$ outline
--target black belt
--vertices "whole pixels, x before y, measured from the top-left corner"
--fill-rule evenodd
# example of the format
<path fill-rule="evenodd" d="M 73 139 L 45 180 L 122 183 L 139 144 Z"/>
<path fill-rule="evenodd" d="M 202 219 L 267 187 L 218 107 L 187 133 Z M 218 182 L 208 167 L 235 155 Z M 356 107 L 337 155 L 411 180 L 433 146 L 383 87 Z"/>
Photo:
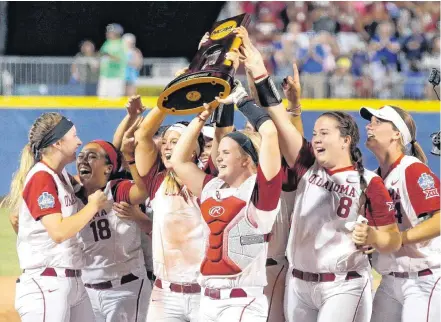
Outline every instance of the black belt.
<path fill-rule="evenodd" d="M 85 287 L 94 289 L 99 290 L 109 289 L 113 287 L 113 286 L 111 281 L 107 281 L 105 282 L 98 283 L 94 284 L 90 284 L 86 283 L 84 285 Z M 126 275 L 125 275 L 121 278 L 121 282 L 120 284 L 122 285 L 133 281 L 139 279 L 138 277 L 131 273 Z"/>
<path fill-rule="evenodd" d="M 267 258 L 266 263 L 266 267 L 278 265 L 278 262 L 272 258 Z"/>
<path fill-rule="evenodd" d="M 155 274 L 151 271 L 148 270 L 146 271 L 148 279 L 152 281 L 155 281 L 156 279 L 156 278 Z"/>

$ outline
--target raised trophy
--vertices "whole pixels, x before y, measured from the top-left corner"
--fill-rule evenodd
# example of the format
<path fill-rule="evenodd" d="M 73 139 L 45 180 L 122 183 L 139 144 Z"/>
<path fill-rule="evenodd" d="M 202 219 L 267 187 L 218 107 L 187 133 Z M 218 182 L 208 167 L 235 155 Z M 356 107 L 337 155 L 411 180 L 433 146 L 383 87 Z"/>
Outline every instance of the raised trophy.
<path fill-rule="evenodd" d="M 247 27 L 249 23 L 250 17 L 247 13 L 216 22 L 210 31 L 209 40 L 202 45 L 191 62 L 188 71 L 176 78 L 168 84 L 160 95 L 157 102 L 157 106 L 169 114 L 178 115 L 182 115 L 200 113 L 203 109 L 203 103 L 208 103 L 216 108 L 219 104 L 214 97 L 225 98 L 230 94 L 234 79 L 235 70 L 231 61 L 224 58 L 226 53 L 240 47 L 242 41 L 232 31 L 237 27 L 242 26 Z"/>

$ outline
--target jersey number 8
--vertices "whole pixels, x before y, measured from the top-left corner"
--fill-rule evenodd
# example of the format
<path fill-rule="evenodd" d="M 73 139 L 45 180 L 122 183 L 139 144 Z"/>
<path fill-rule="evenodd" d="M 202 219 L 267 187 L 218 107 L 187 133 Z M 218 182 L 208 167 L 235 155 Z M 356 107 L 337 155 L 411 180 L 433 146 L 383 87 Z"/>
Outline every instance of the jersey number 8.
<path fill-rule="evenodd" d="M 340 199 L 340 203 L 339 206 L 337 210 L 337 215 L 342 218 L 347 218 L 350 212 L 350 208 L 352 204 L 352 199 L 348 197 L 343 197 Z"/>
<path fill-rule="evenodd" d="M 109 226 L 109 222 L 108 220 L 104 218 L 97 221 L 93 221 L 90 225 L 92 229 L 94 237 L 95 242 L 97 242 L 101 239 L 102 240 L 109 239 L 111 236 L 111 232 Z"/>

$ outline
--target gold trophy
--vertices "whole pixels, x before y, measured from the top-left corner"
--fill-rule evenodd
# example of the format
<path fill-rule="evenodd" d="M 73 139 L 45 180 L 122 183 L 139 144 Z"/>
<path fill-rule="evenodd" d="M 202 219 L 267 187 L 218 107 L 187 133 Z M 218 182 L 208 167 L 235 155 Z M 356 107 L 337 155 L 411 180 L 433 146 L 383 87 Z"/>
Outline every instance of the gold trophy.
<path fill-rule="evenodd" d="M 241 39 L 237 37 L 231 32 L 237 27 L 242 26 L 247 27 L 249 23 L 250 17 L 247 13 L 216 22 L 210 31 L 209 40 L 203 44 L 194 57 L 187 72 L 179 76 L 169 83 L 159 97 L 157 102 L 157 106 L 168 114 L 179 115 L 183 115 L 199 113 L 203 110 L 203 103 L 207 103 L 216 107 L 220 104 L 215 100 L 216 96 L 223 98 L 227 97 L 230 93 L 233 84 L 235 71 L 230 60 L 225 59 L 225 54 L 235 48 L 239 48 L 241 44 Z"/>

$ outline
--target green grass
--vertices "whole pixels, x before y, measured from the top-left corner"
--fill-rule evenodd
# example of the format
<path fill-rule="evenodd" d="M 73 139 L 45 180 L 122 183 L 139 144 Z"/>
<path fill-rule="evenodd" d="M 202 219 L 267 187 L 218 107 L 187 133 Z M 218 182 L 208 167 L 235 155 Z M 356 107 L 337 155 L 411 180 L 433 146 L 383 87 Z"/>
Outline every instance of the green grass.
<path fill-rule="evenodd" d="M 19 264 L 16 249 L 16 237 L 15 233 L 10 224 L 8 214 L 10 213 L 5 209 L 0 209 L 0 276 L 16 276 L 20 275 Z"/>

